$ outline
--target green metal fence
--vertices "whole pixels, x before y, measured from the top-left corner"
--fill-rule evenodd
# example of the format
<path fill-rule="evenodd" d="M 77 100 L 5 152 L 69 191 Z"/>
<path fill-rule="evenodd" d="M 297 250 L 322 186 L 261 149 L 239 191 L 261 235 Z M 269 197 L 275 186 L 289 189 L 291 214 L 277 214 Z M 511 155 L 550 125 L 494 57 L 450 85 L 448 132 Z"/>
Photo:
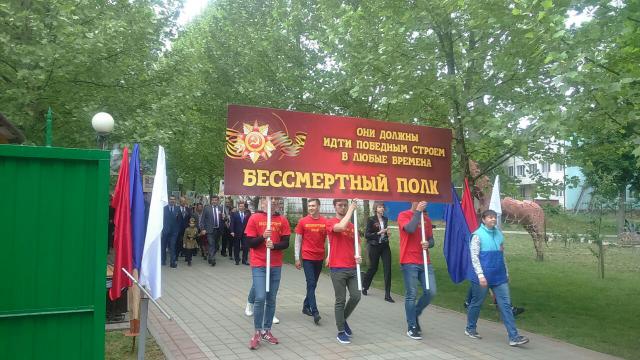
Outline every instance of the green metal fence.
<path fill-rule="evenodd" d="M 104 359 L 105 298 L 105 279 L 109 190 L 109 153 L 105 151 L 0 145 L 0 264 L 0 359 Z"/>

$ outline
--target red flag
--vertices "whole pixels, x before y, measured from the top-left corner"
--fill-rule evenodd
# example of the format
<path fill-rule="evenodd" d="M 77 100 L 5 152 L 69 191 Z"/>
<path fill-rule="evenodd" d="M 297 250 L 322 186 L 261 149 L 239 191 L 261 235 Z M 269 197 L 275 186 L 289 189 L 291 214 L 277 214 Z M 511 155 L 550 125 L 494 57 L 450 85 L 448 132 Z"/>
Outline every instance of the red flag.
<path fill-rule="evenodd" d="M 474 232 L 479 226 L 477 221 L 476 212 L 474 207 L 474 203 L 469 187 L 468 181 L 465 177 L 465 186 L 461 203 L 462 210 L 468 227 L 470 232 Z"/>
<path fill-rule="evenodd" d="M 109 296 L 112 301 L 120 297 L 122 288 L 131 287 L 131 281 L 121 269 L 125 268 L 128 272 L 132 272 L 132 250 L 131 227 L 130 194 L 130 184 L 129 169 L 128 148 L 125 146 L 117 183 L 111 205 L 115 210 L 114 222 L 115 226 L 113 247 L 115 256 L 112 286 L 109 292 Z"/>

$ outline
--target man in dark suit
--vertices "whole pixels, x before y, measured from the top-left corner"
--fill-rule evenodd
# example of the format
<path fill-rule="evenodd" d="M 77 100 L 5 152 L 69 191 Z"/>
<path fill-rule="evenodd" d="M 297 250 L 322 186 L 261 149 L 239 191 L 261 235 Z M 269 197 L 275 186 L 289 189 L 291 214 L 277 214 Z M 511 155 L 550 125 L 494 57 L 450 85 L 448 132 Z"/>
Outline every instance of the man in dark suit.
<path fill-rule="evenodd" d="M 185 230 L 189 225 L 189 219 L 191 218 L 192 214 L 191 210 L 188 206 L 186 197 L 182 196 L 180 198 L 179 215 L 178 213 L 179 221 L 179 232 L 177 242 L 176 251 L 179 256 L 181 255 L 184 256 L 183 251 L 183 237 Z"/>
<path fill-rule="evenodd" d="M 170 261 L 170 265 L 173 269 L 177 267 L 176 259 L 177 257 L 176 249 L 177 241 L 180 230 L 180 225 L 181 223 L 179 215 L 179 209 L 176 205 L 176 198 L 172 194 L 169 198 L 169 204 L 164 207 L 164 212 L 163 227 L 161 241 L 162 252 L 161 257 L 162 265 L 166 265 L 166 251 L 169 250 Z"/>
<path fill-rule="evenodd" d="M 202 227 L 201 234 L 207 235 L 208 245 L 209 248 L 208 261 L 211 266 L 215 266 L 216 263 L 215 256 L 217 252 L 224 227 L 223 212 L 222 206 L 220 206 L 220 200 L 218 195 L 211 196 L 210 205 L 205 206 L 202 218 Z"/>
<path fill-rule="evenodd" d="M 221 245 L 221 255 L 225 258 L 228 254 L 230 260 L 234 258 L 232 253 L 234 238 L 231 234 L 232 230 L 231 229 L 230 221 L 231 215 L 234 211 L 234 207 L 233 202 L 231 198 L 227 197 L 224 201 L 223 212 L 224 228 L 222 236 Z"/>
<path fill-rule="evenodd" d="M 238 211 L 232 213 L 231 216 L 230 227 L 231 235 L 233 238 L 233 252 L 236 266 L 240 264 L 240 251 L 242 247 L 242 264 L 248 265 L 247 259 L 248 253 L 248 248 L 246 245 L 246 239 L 244 232 L 248 222 L 251 213 L 246 211 L 246 206 L 244 202 L 238 202 Z"/>

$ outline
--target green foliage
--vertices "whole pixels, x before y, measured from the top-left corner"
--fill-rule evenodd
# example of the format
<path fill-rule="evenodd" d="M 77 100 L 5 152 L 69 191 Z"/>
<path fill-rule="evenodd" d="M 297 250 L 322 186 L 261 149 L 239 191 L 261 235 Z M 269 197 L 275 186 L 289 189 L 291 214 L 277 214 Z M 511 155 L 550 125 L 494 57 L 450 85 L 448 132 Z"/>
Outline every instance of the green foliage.
<path fill-rule="evenodd" d="M 597 189 L 600 195 L 614 200 L 628 184 L 635 189 L 640 188 L 640 159 L 638 155 L 638 143 L 634 143 L 640 134 L 640 119 L 638 106 L 640 102 L 640 71 L 637 65 L 640 60 L 639 40 L 640 34 L 640 0 L 631 0 L 623 3 L 599 2 L 585 9 L 593 11 L 593 19 L 579 28 L 571 28 L 572 38 L 566 40 L 571 52 L 569 59 L 555 63 L 555 85 L 565 93 L 567 101 L 562 118 L 564 125 L 564 136 L 572 142 L 568 152 L 570 161 L 580 166 L 590 185 Z"/>
<path fill-rule="evenodd" d="M 145 110 L 151 106 L 149 91 L 163 83 L 154 75 L 154 68 L 166 40 L 170 35 L 179 2 L 174 0 L 160 2 L 148 0 L 96 2 L 92 1 L 35 0 L 31 1 L 11 1 L 0 4 L 0 110 L 23 129 L 30 143 L 44 144 L 44 114 L 50 105 L 54 112 L 53 146 L 78 147 L 93 147 L 94 133 L 90 124 L 91 117 L 98 111 L 110 112 L 117 121 L 114 140 L 119 141 L 145 140 L 144 137 L 133 137 L 138 122 L 145 118 Z"/>
<path fill-rule="evenodd" d="M 589 183 L 601 188 L 598 179 L 608 174 L 616 185 L 637 184 L 639 144 L 638 97 L 638 1 L 631 0 L 619 5 L 604 1 L 555 1 L 521 0 L 510 3 L 495 0 L 479 2 L 431 1 L 420 2 L 279 0 L 266 2 L 223 0 L 211 2 L 203 14 L 176 34 L 175 18 L 181 1 L 113 1 L 104 3 L 31 0 L 0 5 L 0 109 L 23 129 L 32 143 L 43 143 L 43 115 L 49 105 L 54 109 L 54 146 L 92 147 L 91 115 L 100 110 L 111 112 L 117 123 L 113 141 L 123 143 L 142 142 L 144 157 L 151 158 L 157 144 L 166 146 L 170 183 L 182 176 L 188 189 L 213 192 L 223 175 L 224 140 L 227 105 L 234 103 L 446 127 L 454 130 L 454 180 L 463 175 L 466 158 L 474 158 L 485 170 L 512 155 L 564 163 L 563 155 L 548 146 L 549 141 L 571 141 L 570 163 L 584 167 Z M 576 28 L 565 27 L 568 10 L 593 12 L 593 19 Z M 559 184 L 541 184 L 536 190 L 545 195 Z"/>

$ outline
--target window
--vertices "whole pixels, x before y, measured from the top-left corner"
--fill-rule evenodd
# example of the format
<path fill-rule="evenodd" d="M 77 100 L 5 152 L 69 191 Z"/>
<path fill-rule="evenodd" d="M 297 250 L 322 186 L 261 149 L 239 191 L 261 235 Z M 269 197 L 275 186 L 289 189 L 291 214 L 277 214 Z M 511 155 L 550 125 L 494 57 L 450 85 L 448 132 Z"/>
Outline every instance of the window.
<path fill-rule="evenodd" d="M 523 200 L 526 196 L 525 186 L 524 188 L 524 186 L 520 186 L 520 196 Z"/>
<path fill-rule="evenodd" d="M 524 176 L 525 168 L 525 166 L 523 165 L 518 165 L 516 169 L 517 171 L 517 176 L 521 176 L 520 177 Z"/>
<path fill-rule="evenodd" d="M 513 177 L 514 175 L 514 168 L 513 166 L 509 166 L 508 169 L 508 175 Z"/>
<path fill-rule="evenodd" d="M 558 190 L 557 189 L 556 194 L 559 197 L 563 197 L 564 195 L 564 191 L 562 190 Z"/>
<path fill-rule="evenodd" d="M 549 163 L 545 162 L 542 162 L 541 165 L 541 172 L 546 173 L 550 172 L 551 167 Z"/>
<path fill-rule="evenodd" d="M 529 174 L 535 174 L 535 173 L 537 170 L 537 165 L 535 164 L 529 164 L 528 166 L 528 170 Z"/>
<path fill-rule="evenodd" d="M 555 171 L 563 171 L 563 165 L 561 164 L 555 164 Z"/>

